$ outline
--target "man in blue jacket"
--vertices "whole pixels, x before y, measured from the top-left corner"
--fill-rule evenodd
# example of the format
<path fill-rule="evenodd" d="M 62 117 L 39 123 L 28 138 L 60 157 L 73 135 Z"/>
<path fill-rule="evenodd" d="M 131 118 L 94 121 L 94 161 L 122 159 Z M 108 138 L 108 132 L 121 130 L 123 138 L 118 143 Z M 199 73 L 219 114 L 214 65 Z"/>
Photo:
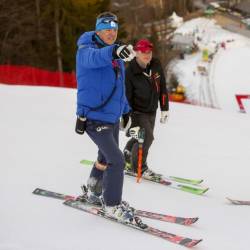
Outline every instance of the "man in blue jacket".
<path fill-rule="evenodd" d="M 118 28 L 118 21 L 116 16 L 109 12 L 101 13 L 97 18 L 95 31 L 86 32 L 81 35 L 77 43 L 78 49 L 76 57 L 77 97 L 77 115 L 76 132 L 81 133 L 85 131 L 91 139 L 98 147 L 98 155 L 97 160 L 92 169 L 88 180 L 89 196 L 89 201 L 94 202 L 99 202 L 99 196 L 103 195 L 103 208 L 107 214 L 120 220 L 129 221 L 134 216 L 129 206 L 124 202 L 122 202 L 122 194 L 124 171 L 124 159 L 123 154 L 119 148 L 119 129 L 120 117 L 123 117 L 123 128 L 129 129 L 131 122 L 129 114 L 130 110 L 125 93 L 125 75 L 124 62 L 132 60 L 135 55 L 132 45 L 122 45 L 114 44 L 117 38 Z"/>

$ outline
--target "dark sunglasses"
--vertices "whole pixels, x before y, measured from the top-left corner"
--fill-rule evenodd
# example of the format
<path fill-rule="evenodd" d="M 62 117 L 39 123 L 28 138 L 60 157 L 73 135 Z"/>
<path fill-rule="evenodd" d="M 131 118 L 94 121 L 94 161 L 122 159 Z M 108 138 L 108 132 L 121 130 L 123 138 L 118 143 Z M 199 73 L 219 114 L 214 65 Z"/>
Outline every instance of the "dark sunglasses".
<path fill-rule="evenodd" d="M 114 19 L 108 18 L 106 19 L 104 19 L 100 22 L 103 23 L 107 24 L 113 22 L 118 23 L 118 21 Z"/>

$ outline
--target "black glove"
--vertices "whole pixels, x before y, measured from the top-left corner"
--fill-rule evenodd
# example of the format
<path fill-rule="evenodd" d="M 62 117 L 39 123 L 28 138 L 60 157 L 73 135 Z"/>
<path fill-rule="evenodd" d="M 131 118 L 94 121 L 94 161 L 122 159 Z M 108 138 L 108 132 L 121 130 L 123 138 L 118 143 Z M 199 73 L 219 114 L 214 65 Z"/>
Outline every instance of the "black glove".
<path fill-rule="evenodd" d="M 75 132 L 79 134 L 84 134 L 86 127 L 86 119 L 87 118 L 83 117 L 78 116 L 76 121 Z"/>
<path fill-rule="evenodd" d="M 126 62 L 131 61 L 135 56 L 136 55 L 133 49 L 133 46 L 131 45 L 119 45 L 115 47 L 113 51 L 113 57 L 116 59 L 121 59 Z"/>
<path fill-rule="evenodd" d="M 124 127 L 126 127 L 127 126 L 129 121 L 131 117 L 131 114 L 130 113 L 126 113 L 128 114 L 124 114 L 122 117 L 124 122 Z"/>

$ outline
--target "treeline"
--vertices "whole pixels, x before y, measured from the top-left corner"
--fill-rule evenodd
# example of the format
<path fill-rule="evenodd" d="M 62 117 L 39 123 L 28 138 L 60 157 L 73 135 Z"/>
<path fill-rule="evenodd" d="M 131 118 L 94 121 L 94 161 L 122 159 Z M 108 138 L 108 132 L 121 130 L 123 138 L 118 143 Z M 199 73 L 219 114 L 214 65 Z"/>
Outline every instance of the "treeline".
<path fill-rule="evenodd" d="M 174 11 L 184 15 L 193 10 L 193 0 L 129 0 L 125 1 L 121 0 L 23 0 L 0 0 L 0 64 L 28 65 L 42 68 L 50 70 L 71 71 L 75 70 L 75 64 L 76 42 L 81 33 L 94 29 L 95 20 L 97 15 L 101 12 L 110 10 L 118 14 L 120 22 L 119 27 L 119 39 L 128 38 L 123 41 L 130 41 L 145 35 L 142 26 L 144 23 L 165 18 Z M 161 48 L 157 41 L 155 46 Z M 117 8 L 114 6 L 122 6 Z M 124 26 L 126 21 L 126 29 Z"/>
<path fill-rule="evenodd" d="M 184 16 L 190 12 L 192 12 L 194 8 L 193 1 L 194 0 L 166 0 L 163 8 L 164 8 L 165 13 L 171 15 L 174 10 L 178 15 Z"/>
<path fill-rule="evenodd" d="M 0 0 L 0 64 L 30 65 L 51 70 L 70 71 L 74 70 L 75 66 L 76 41 L 80 34 L 86 31 L 94 29 L 96 15 L 101 12 L 108 10 L 110 6 L 110 0 Z"/>
<path fill-rule="evenodd" d="M 112 0 L 112 7 L 118 11 L 119 11 L 119 16 L 124 18 L 126 25 L 126 29 L 128 33 L 127 40 L 133 44 L 139 38 L 143 38 L 148 37 L 154 44 L 154 55 L 160 59 L 164 66 L 174 57 L 179 54 L 179 52 L 170 50 L 171 47 L 168 43 L 170 42 L 166 39 L 166 35 L 174 31 L 171 27 L 167 27 L 166 22 L 167 18 L 175 12 L 180 16 L 185 19 L 189 17 L 191 13 L 195 12 L 194 4 L 194 0 L 129 0 L 125 1 L 121 0 Z"/>

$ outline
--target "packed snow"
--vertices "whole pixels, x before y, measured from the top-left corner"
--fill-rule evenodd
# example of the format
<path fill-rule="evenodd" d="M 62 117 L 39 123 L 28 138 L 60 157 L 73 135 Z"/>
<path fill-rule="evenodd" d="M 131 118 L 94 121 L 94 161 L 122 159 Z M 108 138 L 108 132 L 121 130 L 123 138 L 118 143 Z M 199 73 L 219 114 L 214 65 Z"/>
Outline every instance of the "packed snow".
<path fill-rule="evenodd" d="M 81 136 L 74 133 L 75 119 L 76 90 L 56 88 L 14 86 L 0 85 L 0 153 L 0 195 L 1 199 L 0 214 L 0 250 L 101 250 L 147 250 L 184 249 L 183 247 L 86 213 L 64 206 L 61 201 L 37 196 L 31 193 L 36 187 L 69 194 L 80 194 L 80 185 L 86 182 L 90 171 L 89 167 L 83 166 L 79 163 L 82 158 L 95 159 L 97 150 L 86 134 Z M 166 175 L 171 175 L 189 178 L 202 178 L 210 190 L 204 196 L 198 196 L 157 184 L 143 181 L 138 185 L 133 178 L 125 177 L 123 198 L 136 208 L 181 216 L 199 216 L 199 221 L 190 227 L 144 219 L 146 223 L 165 231 L 197 239 L 204 239 L 195 249 L 204 250 L 247 250 L 249 245 L 250 206 L 231 206 L 225 197 L 249 200 L 250 184 L 249 180 L 250 144 L 250 116 L 240 113 L 176 103 L 170 103 L 170 119 L 166 125 L 159 124 L 159 113 L 156 118 L 155 140 L 150 151 L 148 162 L 152 169 Z M 121 149 L 128 139 L 121 133 Z"/>

